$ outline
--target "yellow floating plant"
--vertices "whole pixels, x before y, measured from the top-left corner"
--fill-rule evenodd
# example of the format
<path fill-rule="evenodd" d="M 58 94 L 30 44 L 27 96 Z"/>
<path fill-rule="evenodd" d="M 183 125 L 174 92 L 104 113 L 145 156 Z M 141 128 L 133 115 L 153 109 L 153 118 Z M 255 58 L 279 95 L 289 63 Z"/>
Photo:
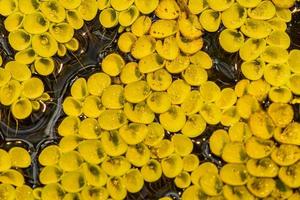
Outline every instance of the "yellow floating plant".
<path fill-rule="evenodd" d="M 20 4 L 19 5 L 19 9 L 22 13 L 26 14 L 30 14 L 36 11 L 37 11 L 38 7 L 39 9 L 40 2 L 37 0 L 32 0 L 34 1 L 29 0 L 25 0 Z"/>
<path fill-rule="evenodd" d="M 0 158 L 1 162 L 0 167 L 1 174 L 0 175 L 0 194 L 3 196 L 0 196 L 6 199 L 22 199 L 22 197 L 31 197 L 32 190 L 29 186 L 25 185 L 25 178 L 22 172 L 22 168 L 28 168 L 31 164 L 31 158 L 27 150 L 21 147 L 13 147 L 7 152 L 4 150 L 0 149 Z M 22 195 L 22 191 L 27 192 Z M 14 169 L 17 168 L 18 170 Z"/>
<path fill-rule="evenodd" d="M 135 4 L 137 8 L 141 13 L 145 14 L 149 14 L 153 12 L 157 7 L 159 3 L 159 0 L 149 0 L 151 1 L 145 0 L 135 0 Z"/>
<path fill-rule="evenodd" d="M 79 29 L 83 27 L 84 23 L 83 19 L 82 18 L 79 14 L 77 10 L 68 10 L 66 14 L 66 20 L 71 27 L 75 29 Z"/>
<path fill-rule="evenodd" d="M 67 23 L 60 23 L 50 26 L 49 31 L 53 36 L 57 42 L 62 43 L 66 43 L 70 41 L 73 37 L 74 33 L 74 31 L 71 25 Z"/>
<path fill-rule="evenodd" d="M 72 38 L 71 40 L 64 44 L 65 48 L 71 51 L 72 52 L 77 51 L 79 47 L 79 42 L 76 38 Z M 66 54 L 65 53 L 64 51 L 62 55 Z"/>
<path fill-rule="evenodd" d="M 99 16 L 99 20 L 102 26 L 106 28 L 111 28 L 117 25 L 118 23 L 118 16 L 119 14 L 114 9 L 110 8 L 107 8 L 105 9 L 101 12 Z"/>
<path fill-rule="evenodd" d="M 247 17 L 247 9 L 239 4 L 240 3 L 233 3 L 229 8 L 222 12 L 222 22 L 225 27 L 229 29 L 236 29 L 242 26 L 244 23 Z"/>
<path fill-rule="evenodd" d="M 34 35 L 32 39 L 32 47 L 35 52 L 39 55 L 43 57 L 50 57 L 56 54 L 58 47 L 57 41 L 55 40 L 53 36 L 48 33 L 44 33 L 39 35 Z"/>
<path fill-rule="evenodd" d="M 55 64 L 53 59 L 52 58 L 48 58 L 40 57 L 41 58 L 37 58 L 34 62 L 34 67 L 37 73 L 39 73 L 41 75 L 48 75 L 52 73 L 53 73 L 53 72 L 55 68 Z"/>
<path fill-rule="evenodd" d="M 120 55 L 114 53 L 105 57 L 105 58 L 102 62 L 102 68 L 105 73 L 111 76 L 117 76 L 121 71 L 121 70 L 125 64 L 124 60 L 123 59 Z"/>
<path fill-rule="evenodd" d="M 242 33 L 240 32 L 227 29 L 226 29 L 220 33 L 219 40 L 220 44 L 225 51 L 232 53 L 236 52 L 240 49 L 244 42 L 244 37 Z"/>
<path fill-rule="evenodd" d="M 34 62 L 36 58 L 36 54 L 34 50 L 32 48 L 28 48 L 23 50 L 15 54 L 15 60 L 21 63 L 26 64 L 30 64 Z"/>
<path fill-rule="evenodd" d="M 121 34 L 118 40 L 118 46 L 121 51 L 127 53 L 131 51 L 132 46 L 135 42 L 137 39 L 137 38 L 133 33 L 129 32 L 124 32 L 126 33 Z"/>
<path fill-rule="evenodd" d="M 221 21 L 221 17 L 220 13 L 211 9 L 204 10 L 201 14 L 199 19 L 202 26 L 206 31 L 213 32 L 217 31 L 220 25 Z"/>
<path fill-rule="evenodd" d="M 7 17 L 4 22 L 5 29 L 9 31 L 10 32 L 11 32 L 18 29 L 22 26 L 24 18 L 23 14 L 19 12 L 16 12 L 12 14 Z"/>
<path fill-rule="evenodd" d="M 9 42 L 13 49 L 20 51 L 25 49 L 31 45 L 32 40 L 31 35 L 26 32 L 26 31 L 22 29 L 18 29 L 16 30 L 11 32 L 8 37 Z"/>
<path fill-rule="evenodd" d="M 26 168 L 30 166 L 31 162 L 31 158 L 28 152 L 24 148 L 18 147 L 14 147 L 10 149 L 9 152 L 8 151 L 10 157 L 12 166 L 22 168 Z"/>
<path fill-rule="evenodd" d="M 119 13 L 119 23 L 120 25 L 125 27 L 129 26 L 138 18 L 139 14 L 139 12 L 136 6 L 130 6 L 128 9 L 124 10 Z"/>
<path fill-rule="evenodd" d="M 24 17 L 24 21 L 23 24 L 24 30 L 31 34 L 41 34 L 47 31 L 49 27 L 49 22 L 46 18 L 44 14 L 40 12 L 36 12 L 29 14 Z"/>
<path fill-rule="evenodd" d="M 18 1 L 16 0 L 3 0 L 5 1 L 1 1 L 0 8 L 1 6 L 0 13 L 0 14 L 4 16 L 8 16 L 13 13 L 13 12 L 17 10 L 18 6 Z"/>
<path fill-rule="evenodd" d="M 125 177 L 125 182 L 126 188 L 128 192 L 135 193 L 141 190 L 144 185 L 144 181 L 143 177 L 138 169 L 131 169 L 126 173 L 124 177 Z"/>

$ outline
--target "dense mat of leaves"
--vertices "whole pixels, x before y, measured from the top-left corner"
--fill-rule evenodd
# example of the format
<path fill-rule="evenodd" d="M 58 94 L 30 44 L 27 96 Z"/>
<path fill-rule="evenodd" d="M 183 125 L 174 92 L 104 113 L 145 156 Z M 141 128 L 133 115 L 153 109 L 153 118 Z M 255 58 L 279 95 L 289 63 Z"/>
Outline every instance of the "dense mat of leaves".
<path fill-rule="evenodd" d="M 4 36 L 9 47 L 2 46 L 0 69 L 0 102 L 7 119 L 15 119 L 15 128 L 7 125 L 0 151 L 0 200 L 25 199 L 85 199 L 180 199 L 187 200 L 218 199 L 239 200 L 264 199 L 300 199 L 300 124 L 299 120 L 300 86 L 300 51 L 294 31 L 299 24 L 291 18 L 298 13 L 296 0 L 96 0 L 0 0 L 0 13 L 3 17 Z M 42 136 L 18 137 L 18 129 L 23 126 L 33 124 L 34 115 L 50 112 L 50 103 L 55 104 L 56 109 L 51 116 L 49 125 L 41 123 Z M 60 84 L 60 89 L 53 87 L 52 81 Z M 11 137 L 11 129 L 16 131 L 15 137 Z M 73 70 L 65 69 L 67 63 Z M 69 71 L 70 77 L 62 72 Z"/>

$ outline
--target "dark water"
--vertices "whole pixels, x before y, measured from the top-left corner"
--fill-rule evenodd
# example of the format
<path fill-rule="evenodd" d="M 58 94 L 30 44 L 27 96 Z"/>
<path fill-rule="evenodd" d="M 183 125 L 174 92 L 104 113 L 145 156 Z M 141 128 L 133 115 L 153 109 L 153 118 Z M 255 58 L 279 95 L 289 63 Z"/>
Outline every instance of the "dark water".
<path fill-rule="evenodd" d="M 79 77 L 88 77 L 92 74 L 100 71 L 99 62 L 109 53 L 118 51 L 116 40 L 118 34 L 116 29 L 107 30 L 100 27 L 97 16 L 94 20 L 85 23 L 84 27 L 76 32 L 75 36 L 80 42 L 80 47 L 78 51 L 74 52 L 69 52 L 62 58 L 55 56 L 56 68 L 54 73 L 47 77 L 42 77 L 36 74 L 32 75 L 38 77 L 45 82 L 45 90 L 51 96 L 51 100 L 42 105 L 40 110 L 32 114 L 28 119 L 21 121 L 15 121 L 10 112 L 9 108 L 0 105 L 0 148 L 8 149 L 14 146 L 20 146 L 26 148 L 31 154 L 33 162 L 30 168 L 22 170 L 28 184 L 34 187 L 39 186 L 38 176 L 39 170 L 39 166 L 37 162 L 37 156 L 42 149 L 51 144 L 58 144 L 59 138 L 56 130 L 59 123 L 65 116 L 61 107 L 63 100 L 69 93 L 70 86 Z M 213 68 L 209 70 L 209 79 L 217 83 L 221 88 L 228 87 L 233 87 L 243 76 L 239 69 L 241 62 L 238 53 L 230 54 L 225 52 L 220 46 L 217 39 L 219 34 L 223 29 L 222 26 L 219 31 L 214 33 L 205 33 L 203 37 L 204 41 L 204 50 L 213 58 Z M 146 183 L 142 191 L 136 194 L 129 194 L 127 199 L 157 199 L 164 196 L 170 196 L 178 200 L 181 192 L 172 182 L 174 181 L 162 176 L 161 180 L 154 183 Z M 208 140 L 212 132 L 217 129 L 225 127 L 219 126 L 208 126 L 204 133 L 193 140 L 194 144 L 194 148 L 193 153 L 197 154 L 201 161 L 211 161 L 220 167 L 225 163 L 219 158 L 214 156 L 210 153 Z M 293 10 L 293 19 L 288 25 L 288 32 L 292 40 L 291 48 L 300 49 L 300 9 L 299 2 Z M 9 45 L 7 39 L 7 33 L 3 26 L 3 18 L 0 18 L 0 54 L 2 55 L 4 63 L 13 59 L 15 53 Z M 295 120 L 300 121 L 299 111 L 300 109 L 299 104 L 294 105 L 295 113 Z M 134 59 L 128 54 L 119 53 L 123 56 L 126 61 L 133 61 Z M 262 108 L 267 108 L 270 103 L 268 100 L 263 102 Z M 152 20 L 156 20 L 155 15 Z M 167 132 L 166 137 L 169 137 Z M 176 79 L 179 75 L 174 77 Z"/>

